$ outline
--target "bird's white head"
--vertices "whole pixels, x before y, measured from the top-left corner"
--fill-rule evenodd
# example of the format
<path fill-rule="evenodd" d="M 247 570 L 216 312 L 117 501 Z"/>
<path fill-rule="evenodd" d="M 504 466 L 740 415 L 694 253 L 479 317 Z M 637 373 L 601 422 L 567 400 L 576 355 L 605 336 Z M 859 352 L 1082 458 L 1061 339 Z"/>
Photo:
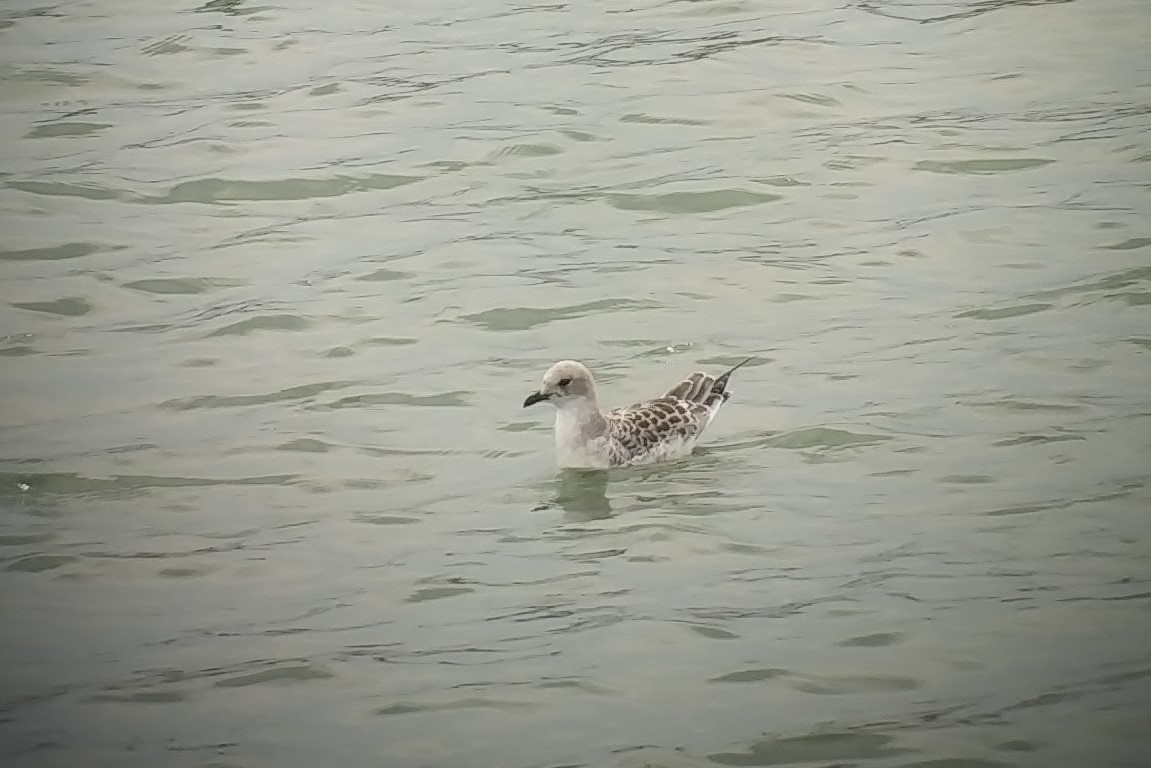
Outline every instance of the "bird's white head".
<path fill-rule="evenodd" d="M 540 389 L 527 397 L 524 402 L 524 408 L 540 402 L 548 401 L 560 409 L 588 404 L 595 404 L 596 399 L 594 381 L 591 373 L 586 366 L 574 360 L 564 360 L 556 363 L 549 368 L 542 378 Z"/>

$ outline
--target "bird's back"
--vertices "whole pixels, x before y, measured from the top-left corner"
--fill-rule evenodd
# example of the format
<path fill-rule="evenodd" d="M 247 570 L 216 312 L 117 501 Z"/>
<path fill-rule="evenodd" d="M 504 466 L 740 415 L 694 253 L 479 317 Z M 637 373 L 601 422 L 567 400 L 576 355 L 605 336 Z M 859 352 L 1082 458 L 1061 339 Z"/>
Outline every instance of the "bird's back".
<path fill-rule="evenodd" d="M 711 412 L 706 405 L 668 396 L 613 410 L 606 415 L 609 441 L 613 464 L 641 463 L 679 457 L 688 453 L 711 418 Z"/>

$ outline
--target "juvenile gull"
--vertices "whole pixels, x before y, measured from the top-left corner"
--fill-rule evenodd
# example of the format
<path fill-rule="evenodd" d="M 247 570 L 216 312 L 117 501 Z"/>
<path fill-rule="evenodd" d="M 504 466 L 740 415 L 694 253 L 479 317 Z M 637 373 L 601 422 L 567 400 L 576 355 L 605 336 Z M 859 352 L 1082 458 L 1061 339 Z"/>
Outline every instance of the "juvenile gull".
<path fill-rule="evenodd" d="M 731 394 L 726 388 L 730 374 L 754 358 L 748 358 L 718 377 L 699 372 L 694 373 L 676 385 L 661 397 L 605 412 L 599 407 L 593 375 L 583 364 L 570 360 L 558 361 L 544 374 L 539 391 L 527 396 L 524 407 L 549 400 L 557 409 L 554 432 L 558 465 L 564 468 L 607 468 L 681 458 L 689 454 L 699 438 Z"/>

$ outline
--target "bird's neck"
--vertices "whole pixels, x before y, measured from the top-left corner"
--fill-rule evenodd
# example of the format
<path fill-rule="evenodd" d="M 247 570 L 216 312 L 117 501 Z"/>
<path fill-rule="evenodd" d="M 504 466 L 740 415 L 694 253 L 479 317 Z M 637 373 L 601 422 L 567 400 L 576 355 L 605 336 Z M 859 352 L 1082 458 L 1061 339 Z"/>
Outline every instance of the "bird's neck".
<path fill-rule="evenodd" d="M 583 397 L 559 404 L 556 419 L 556 442 L 583 442 L 602 436 L 607 430 L 607 423 L 594 397 Z"/>
<path fill-rule="evenodd" d="M 594 468 L 606 466 L 601 439 L 607 432 L 607 422 L 594 399 L 580 398 L 579 400 L 562 404 L 557 410 L 554 432 L 557 461 L 561 467 L 576 468 Z"/>

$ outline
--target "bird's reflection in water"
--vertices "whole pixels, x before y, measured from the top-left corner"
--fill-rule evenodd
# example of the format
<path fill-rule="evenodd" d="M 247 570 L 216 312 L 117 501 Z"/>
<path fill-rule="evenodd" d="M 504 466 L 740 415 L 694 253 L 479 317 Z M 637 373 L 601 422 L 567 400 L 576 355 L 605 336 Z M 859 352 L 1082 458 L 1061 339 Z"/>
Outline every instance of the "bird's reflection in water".
<path fill-rule="evenodd" d="M 611 505 L 606 493 L 609 473 L 605 470 L 561 470 L 556 478 L 554 503 L 563 509 L 567 520 L 573 522 L 583 522 L 611 517 L 613 513 Z"/>

